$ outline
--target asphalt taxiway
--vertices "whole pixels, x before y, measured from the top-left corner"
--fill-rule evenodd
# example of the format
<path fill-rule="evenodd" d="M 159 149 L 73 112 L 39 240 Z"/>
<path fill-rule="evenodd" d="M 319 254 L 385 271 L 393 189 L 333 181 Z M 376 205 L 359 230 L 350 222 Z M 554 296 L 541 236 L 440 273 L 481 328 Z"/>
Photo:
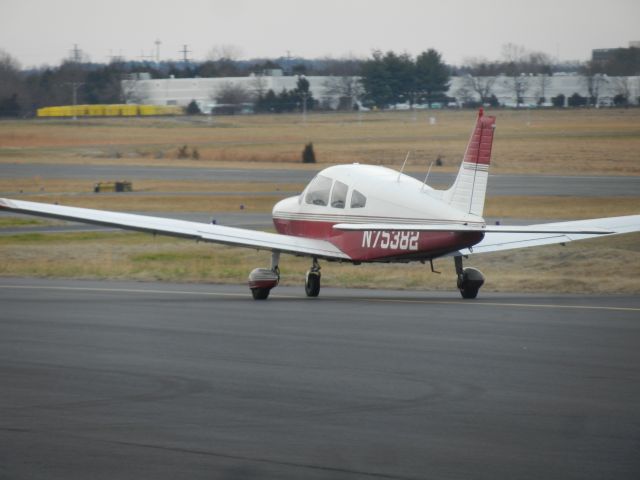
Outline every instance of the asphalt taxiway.
<path fill-rule="evenodd" d="M 619 297 L 485 294 L 475 301 L 462 301 L 455 292 L 418 292 L 324 289 L 318 299 L 306 299 L 301 288 L 278 287 L 267 302 L 254 302 L 244 286 L 48 280 L 0 278 L 0 478 L 96 479 L 187 478 L 351 479 L 356 478 L 421 479 L 425 478 L 640 479 L 640 297 Z"/>
<path fill-rule="evenodd" d="M 194 180 L 226 182 L 253 182 L 296 183 L 307 184 L 317 172 L 313 170 L 287 169 L 261 169 L 256 171 L 249 169 L 178 167 L 107 165 L 26 164 L 2 164 L 0 168 L 3 178 L 52 178 L 85 179 L 91 182 L 125 179 L 134 181 L 138 179 L 175 180 Z M 503 195 L 527 195 L 538 196 L 543 195 L 598 196 L 636 196 L 640 190 L 640 176 L 578 176 L 556 175 L 498 175 L 490 174 L 487 193 L 490 196 Z M 445 186 L 449 185 L 455 180 L 455 173 L 432 172 L 427 184 Z M 422 181 L 425 173 L 411 173 L 414 177 Z"/>

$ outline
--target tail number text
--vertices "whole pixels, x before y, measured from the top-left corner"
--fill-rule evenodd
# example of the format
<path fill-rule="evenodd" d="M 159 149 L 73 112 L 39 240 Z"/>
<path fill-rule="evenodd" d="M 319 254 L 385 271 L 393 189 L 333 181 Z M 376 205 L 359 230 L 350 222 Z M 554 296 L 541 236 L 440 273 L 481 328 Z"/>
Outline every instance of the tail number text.
<path fill-rule="evenodd" d="M 362 248 L 375 248 L 393 250 L 401 250 L 418 251 L 419 231 L 364 231 L 362 239 Z"/>

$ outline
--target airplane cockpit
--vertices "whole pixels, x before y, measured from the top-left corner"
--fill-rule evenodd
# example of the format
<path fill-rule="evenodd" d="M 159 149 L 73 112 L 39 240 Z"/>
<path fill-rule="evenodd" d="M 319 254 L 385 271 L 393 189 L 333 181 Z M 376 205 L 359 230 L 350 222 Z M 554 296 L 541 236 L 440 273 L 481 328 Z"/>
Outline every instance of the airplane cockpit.
<path fill-rule="evenodd" d="M 299 204 L 305 203 L 309 205 L 324 206 L 329 206 L 336 209 L 353 208 L 364 208 L 366 205 L 367 197 L 357 190 L 351 188 L 346 184 L 338 180 L 334 180 L 326 176 L 319 174 L 311 181 L 303 193 L 299 196 Z"/>

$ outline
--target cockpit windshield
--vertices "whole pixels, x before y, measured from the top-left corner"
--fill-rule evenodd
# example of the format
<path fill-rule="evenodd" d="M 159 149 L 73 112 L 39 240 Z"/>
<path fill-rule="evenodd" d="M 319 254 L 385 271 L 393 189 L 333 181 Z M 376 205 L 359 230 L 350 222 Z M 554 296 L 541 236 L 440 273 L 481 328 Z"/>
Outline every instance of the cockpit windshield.
<path fill-rule="evenodd" d="M 305 202 L 308 204 L 323 206 L 328 205 L 330 192 L 332 183 L 332 179 L 321 175 L 317 175 L 308 186 L 305 197 Z"/>

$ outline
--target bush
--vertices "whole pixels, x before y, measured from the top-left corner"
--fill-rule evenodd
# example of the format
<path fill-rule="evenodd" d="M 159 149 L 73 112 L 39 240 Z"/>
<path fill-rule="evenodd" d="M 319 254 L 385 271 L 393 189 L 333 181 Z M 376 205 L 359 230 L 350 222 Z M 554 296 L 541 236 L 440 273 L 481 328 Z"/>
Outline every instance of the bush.
<path fill-rule="evenodd" d="M 587 97 L 583 97 L 578 94 L 579 93 L 574 93 L 567 99 L 568 106 L 573 107 L 579 107 L 586 106 L 587 104 Z"/>
<path fill-rule="evenodd" d="M 198 115 L 202 113 L 198 105 L 195 100 L 192 100 L 188 105 L 186 109 L 187 116 L 188 115 Z"/>
<path fill-rule="evenodd" d="M 565 96 L 564 94 L 560 94 L 557 96 L 552 98 L 551 100 L 554 107 L 564 107 L 565 103 Z"/>
<path fill-rule="evenodd" d="M 302 153 L 302 163 L 316 163 L 315 153 L 314 152 L 313 145 L 310 141 L 310 143 L 306 144 Z"/>

